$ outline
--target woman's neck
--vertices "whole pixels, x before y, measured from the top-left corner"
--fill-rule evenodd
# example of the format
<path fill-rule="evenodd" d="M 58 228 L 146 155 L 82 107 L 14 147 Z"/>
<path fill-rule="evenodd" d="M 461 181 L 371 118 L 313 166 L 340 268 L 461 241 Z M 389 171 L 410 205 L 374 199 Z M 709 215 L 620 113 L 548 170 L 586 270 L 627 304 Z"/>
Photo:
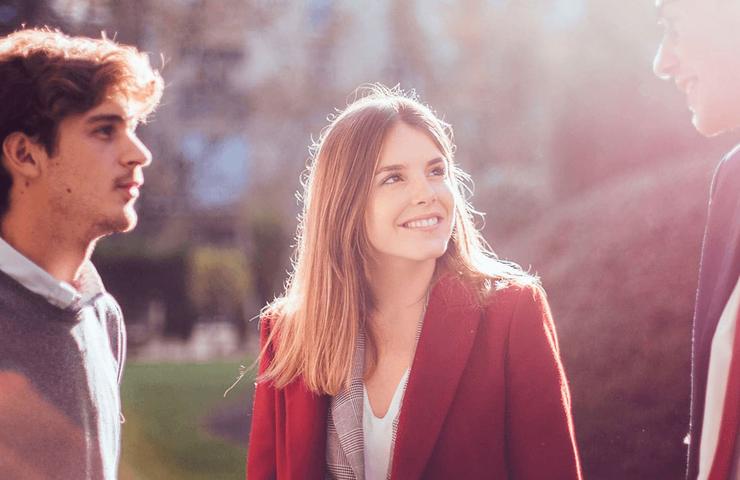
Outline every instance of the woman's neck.
<path fill-rule="evenodd" d="M 370 276 L 375 302 L 375 309 L 370 319 L 370 326 L 381 347 L 383 343 L 392 342 L 394 338 L 405 337 L 415 332 L 420 317 L 425 308 L 428 291 L 435 271 L 436 261 L 432 260 L 425 262 L 412 262 L 393 259 L 389 261 L 378 262 L 371 269 Z"/>
<path fill-rule="evenodd" d="M 423 262 L 413 262 L 405 260 L 391 260 L 379 262 L 371 267 L 370 278 L 377 312 L 391 312 L 395 310 L 401 310 L 422 303 L 425 299 L 434 274 L 436 263 L 434 259 Z"/>

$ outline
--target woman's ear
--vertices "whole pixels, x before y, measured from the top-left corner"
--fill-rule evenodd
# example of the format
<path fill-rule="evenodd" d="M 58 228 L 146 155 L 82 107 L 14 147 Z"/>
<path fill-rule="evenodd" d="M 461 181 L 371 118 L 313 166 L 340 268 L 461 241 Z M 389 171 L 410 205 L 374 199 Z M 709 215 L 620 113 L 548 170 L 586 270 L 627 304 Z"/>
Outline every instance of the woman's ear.
<path fill-rule="evenodd" d="M 41 157 L 46 155 L 46 149 L 23 132 L 14 132 L 6 136 L 2 144 L 2 153 L 1 158 L 5 167 L 13 177 L 21 177 L 27 179 L 35 178 L 41 174 Z"/>

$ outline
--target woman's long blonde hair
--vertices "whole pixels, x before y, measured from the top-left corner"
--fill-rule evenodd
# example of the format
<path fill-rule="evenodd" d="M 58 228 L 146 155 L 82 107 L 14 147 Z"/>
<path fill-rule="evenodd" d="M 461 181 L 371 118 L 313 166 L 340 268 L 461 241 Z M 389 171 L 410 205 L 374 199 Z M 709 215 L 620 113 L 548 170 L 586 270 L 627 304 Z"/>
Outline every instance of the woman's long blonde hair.
<path fill-rule="evenodd" d="M 446 252 L 437 262 L 437 274 L 450 272 L 465 278 L 474 285 L 481 299 L 497 285 L 513 281 L 530 283 L 537 281 L 514 264 L 498 260 L 474 224 L 475 211 L 467 200 L 469 176 L 453 164 L 454 146 L 451 128 L 411 94 L 375 84 L 357 90 L 359 98 L 331 120 L 311 149 L 311 159 L 304 179 L 303 208 L 299 221 L 293 267 L 284 295 L 264 308 L 263 316 L 270 319 L 271 329 L 268 345 L 272 345 L 274 357 L 259 379 L 272 381 L 280 389 L 300 376 L 307 388 L 315 393 L 335 395 L 346 385 L 349 379 L 357 336 L 375 306 L 367 274 L 372 251 L 365 227 L 365 211 L 374 174 L 386 134 L 399 121 L 426 132 L 448 160 L 451 181 L 456 207 L 452 237 Z"/>

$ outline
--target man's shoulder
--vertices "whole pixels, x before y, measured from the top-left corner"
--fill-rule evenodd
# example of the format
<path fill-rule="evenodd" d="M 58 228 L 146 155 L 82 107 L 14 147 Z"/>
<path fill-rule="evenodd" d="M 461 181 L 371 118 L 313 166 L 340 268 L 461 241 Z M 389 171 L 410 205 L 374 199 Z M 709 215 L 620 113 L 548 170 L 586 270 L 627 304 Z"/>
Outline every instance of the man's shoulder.
<path fill-rule="evenodd" d="M 12 321 L 18 323 L 22 323 L 30 316 L 38 319 L 43 318 L 50 318 L 65 311 L 48 302 L 46 298 L 39 294 L 30 290 L 16 279 L 0 269 L 0 315 L 7 322 Z"/>
<path fill-rule="evenodd" d="M 724 177 L 728 176 L 734 178 L 740 175 L 740 144 L 738 144 L 724 156 L 717 166 L 716 175 L 721 175 Z"/>
<path fill-rule="evenodd" d="M 715 169 L 712 181 L 710 198 L 714 201 L 718 196 L 725 197 L 729 194 L 732 198 L 738 194 L 738 187 L 740 187 L 740 144 L 726 154 L 719 163 Z"/>

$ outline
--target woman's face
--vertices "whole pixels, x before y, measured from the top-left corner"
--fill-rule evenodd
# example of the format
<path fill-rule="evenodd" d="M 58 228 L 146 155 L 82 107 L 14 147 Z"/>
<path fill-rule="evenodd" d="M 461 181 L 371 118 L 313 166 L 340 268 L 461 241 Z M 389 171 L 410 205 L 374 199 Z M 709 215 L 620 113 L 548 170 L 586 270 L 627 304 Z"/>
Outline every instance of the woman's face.
<path fill-rule="evenodd" d="M 448 167 L 448 161 L 429 135 L 420 129 L 398 121 L 388 133 L 380 153 L 379 163 L 374 175 L 365 217 L 366 230 L 377 261 L 400 259 L 416 261 L 433 261 L 444 254 L 451 235 L 455 210 L 455 205 Z"/>

